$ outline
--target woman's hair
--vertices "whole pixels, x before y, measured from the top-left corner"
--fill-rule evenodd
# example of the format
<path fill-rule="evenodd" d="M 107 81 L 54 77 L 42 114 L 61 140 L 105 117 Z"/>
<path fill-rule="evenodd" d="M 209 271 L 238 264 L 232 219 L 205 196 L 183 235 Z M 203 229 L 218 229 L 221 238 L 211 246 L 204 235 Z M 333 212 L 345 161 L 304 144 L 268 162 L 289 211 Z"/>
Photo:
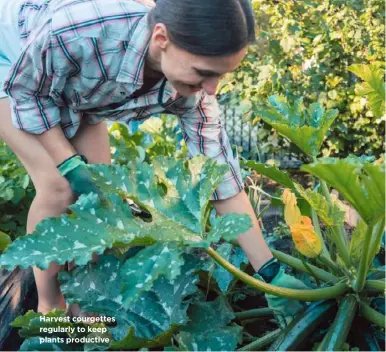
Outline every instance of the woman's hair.
<path fill-rule="evenodd" d="M 194 55 L 211 56 L 224 56 L 233 54 L 239 51 L 246 46 L 256 42 L 255 31 L 255 24 L 252 7 L 249 0 L 156 0 L 156 7 L 149 12 L 149 24 L 152 30 L 153 30 L 156 23 L 163 23 L 167 28 L 171 42 L 178 47 L 185 50 Z"/>

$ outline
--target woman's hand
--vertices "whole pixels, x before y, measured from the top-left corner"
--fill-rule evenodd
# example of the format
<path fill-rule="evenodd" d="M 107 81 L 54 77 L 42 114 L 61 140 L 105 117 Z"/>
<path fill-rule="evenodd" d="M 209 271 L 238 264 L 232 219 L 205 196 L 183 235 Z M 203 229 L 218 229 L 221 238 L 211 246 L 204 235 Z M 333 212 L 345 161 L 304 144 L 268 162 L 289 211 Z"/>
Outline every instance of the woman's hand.
<path fill-rule="evenodd" d="M 279 263 L 277 259 L 273 258 L 263 265 L 259 271 L 255 274 L 259 279 L 276 286 L 300 290 L 311 289 L 303 283 L 303 282 L 292 276 L 285 273 L 285 267 Z M 306 308 L 307 303 L 302 301 L 281 297 L 266 293 L 265 296 L 267 300 L 268 307 L 274 310 L 274 314 L 279 324 L 283 329 L 295 316 Z"/>
<path fill-rule="evenodd" d="M 91 192 L 96 193 L 102 200 L 104 197 L 101 191 L 95 184 L 92 180 L 90 172 L 87 167 L 87 159 L 83 155 L 75 154 L 68 158 L 57 166 L 62 176 L 64 176 L 68 181 L 73 192 L 76 196 L 80 196 L 82 194 L 87 194 Z"/>

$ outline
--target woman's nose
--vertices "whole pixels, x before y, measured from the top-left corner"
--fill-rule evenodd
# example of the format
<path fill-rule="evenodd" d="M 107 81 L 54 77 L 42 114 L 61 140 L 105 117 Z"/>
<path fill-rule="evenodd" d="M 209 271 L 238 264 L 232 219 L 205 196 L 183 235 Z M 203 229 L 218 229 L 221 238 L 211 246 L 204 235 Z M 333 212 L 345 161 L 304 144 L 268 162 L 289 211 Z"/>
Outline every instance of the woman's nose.
<path fill-rule="evenodd" d="M 215 77 L 211 78 L 207 78 L 202 84 L 202 87 L 206 92 L 209 95 L 215 95 L 216 93 L 217 87 L 219 83 L 220 79 L 221 78 Z"/>

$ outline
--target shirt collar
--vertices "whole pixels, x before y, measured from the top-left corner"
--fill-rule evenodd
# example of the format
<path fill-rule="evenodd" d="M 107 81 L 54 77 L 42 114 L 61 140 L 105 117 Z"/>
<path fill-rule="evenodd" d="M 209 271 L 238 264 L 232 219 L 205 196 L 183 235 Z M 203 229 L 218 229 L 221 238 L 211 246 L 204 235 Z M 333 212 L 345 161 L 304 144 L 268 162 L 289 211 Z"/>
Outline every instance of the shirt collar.
<path fill-rule="evenodd" d="M 138 21 L 129 41 L 127 47 L 125 55 L 122 62 L 120 70 L 116 79 L 117 82 L 132 84 L 135 89 L 139 89 L 144 83 L 144 67 L 146 55 L 150 44 L 151 34 L 148 24 L 148 15 L 146 14 Z M 159 87 L 163 86 L 160 92 L 162 101 L 165 104 L 170 98 L 173 100 L 177 99 L 179 95 L 175 88 L 167 80 L 165 84 L 161 83 L 167 78 L 163 78 L 157 85 Z"/>
<path fill-rule="evenodd" d="M 147 24 L 148 15 L 146 14 L 136 23 L 134 31 L 127 44 L 126 52 L 122 62 L 120 70 L 116 79 L 117 82 L 124 83 L 129 83 L 139 87 L 143 85 L 143 80 L 144 66 L 146 55 L 150 42 L 151 34 Z"/>

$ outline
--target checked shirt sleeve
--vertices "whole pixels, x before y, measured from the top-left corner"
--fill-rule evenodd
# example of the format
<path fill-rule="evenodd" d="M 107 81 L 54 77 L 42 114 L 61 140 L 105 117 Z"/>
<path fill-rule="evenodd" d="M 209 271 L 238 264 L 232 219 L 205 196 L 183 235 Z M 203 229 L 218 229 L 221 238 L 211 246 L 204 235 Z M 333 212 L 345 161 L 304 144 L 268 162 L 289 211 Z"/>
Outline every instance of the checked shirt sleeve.
<path fill-rule="evenodd" d="M 12 119 L 13 125 L 17 128 L 33 134 L 40 134 L 53 127 L 60 122 L 60 115 L 59 108 L 54 102 L 50 95 L 54 93 L 53 86 L 53 81 L 59 81 L 52 69 L 52 54 L 50 28 L 47 24 L 36 37 L 23 49 L 18 60 L 11 69 L 4 83 L 4 91 L 10 98 L 12 109 Z"/>
<path fill-rule="evenodd" d="M 184 140 L 188 148 L 189 156 L 192 157 L 198 154 L 203 154 L 214 159 L 221 164 L 228 164 L 229 170 L 224 176 L 222 181 L 212 196 L 210 200 L 219 200 L 231 198 L 239 193 L 244 188 L 242 180 L 237 152 L 233 151 L 221 119 L 221 112 L 216 97 L 207 95 L 206 93 L 201 92 L 194 96 L 193 108 L 187 107 L 184 113 L 184 107 L 180 108 L 178 115 Z M 193 99 L 188 98 L 185 105 L 191 105 Z"/>

